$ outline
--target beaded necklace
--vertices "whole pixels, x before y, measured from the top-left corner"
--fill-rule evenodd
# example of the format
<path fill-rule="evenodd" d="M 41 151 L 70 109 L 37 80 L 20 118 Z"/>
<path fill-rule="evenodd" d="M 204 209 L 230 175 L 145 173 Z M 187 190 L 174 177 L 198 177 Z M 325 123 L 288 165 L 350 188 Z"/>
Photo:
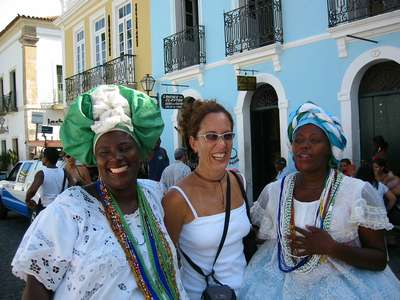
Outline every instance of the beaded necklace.
<path fill-rule="evenodd" d="M 173 256 L 168 243 L 165 238 L 148 202 L 140 186 L 136 186 L 137 190 L 138 206 L 140 218 L 151 266 L 149 269 L 146 265 L 136 239 L 133 235 L 117 202 L 112 194 L 101 180 L 96 182 L 96 187 L 101 199 L 106 215 L 111 227 L 125 253 L 127 259 L 133 273 L 138 286 L 146 299 L 162 300 L 167 299 L 179 299 L 179 292 L 176 283 L 175 270 L 173 262 Z"/>
<path fill-rule="evenodd" d="M 325 261 L 326 257 L 321 255 L 299 256 L 292 254 L 292 250 L 290 244 L 290 239 L 295 238 L 294 209 L 293 198 L 293 194 L 296 178 L 296 174 L 295 174 L 288 177 L 287 190 L 285 197 L 283 197 L 284 181 L 281 184 L 281 193 L 278 208 L 278 224 L 277 228 L 278 246 L 278 261 L 280 270 L 284 272 L 291 272 L 293 271 L 305 273 L 309 272 L 321 262 Z M 330 228 L 332 217 L 332 212 L 335 201 L 337 191 L 343 178 L 342 174 L 332 169 L 326 182 L 320 198 L 319 208 L 316 213 L 314 224 L 318 228 L 328 231 Z"/>

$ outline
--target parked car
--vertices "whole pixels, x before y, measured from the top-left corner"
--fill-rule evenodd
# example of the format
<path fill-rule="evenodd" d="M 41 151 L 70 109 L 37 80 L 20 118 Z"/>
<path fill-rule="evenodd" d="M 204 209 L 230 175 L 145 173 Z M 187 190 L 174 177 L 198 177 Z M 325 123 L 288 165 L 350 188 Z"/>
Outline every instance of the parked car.
<path fill-rule="evenodd" d="M 3 219 L 7 217 L 8 211 L 13 211 L 28 218 L 32 219 L 36 216 L 28 207 L 25 201 L 26 195 L 27 192 L 34 179 L 35 174 L 39 171 L 43 169 L 43 163 L 39 160 L 28 160 L 26 161 L 19 161 L 13 168 L 5 180 L 0 180 L 0 219 Z M 56 165 L 63 166 L 63 162 L 59 161 Z"/>

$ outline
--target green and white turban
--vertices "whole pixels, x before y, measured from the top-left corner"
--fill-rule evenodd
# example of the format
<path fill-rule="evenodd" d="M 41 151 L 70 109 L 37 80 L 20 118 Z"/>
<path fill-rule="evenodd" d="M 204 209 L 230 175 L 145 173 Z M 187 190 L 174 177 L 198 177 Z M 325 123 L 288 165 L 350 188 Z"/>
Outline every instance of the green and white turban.
<path fill-rule="evenodd" d="M 91 166 L 96 164 L 94 153 L 94 146 L 100 136 L 110 131 L 119 130 L 126 132 L 132 136 L 140 149 L 142 158 L 146 158 L 151 151 L 163 131 L 164 125 L 159 108 L 153 99 L 143 93 L 123 86 L 111 85 L 102 85 L 93 89 L 78 96 L 70 106 L 63 123 L 60 133 L 61 138 L 65 152 L 84 164 Z"/>
<path fill-rule="evenodd" d="M 337 118 L 327 113 L 320 107 L 311 102 L 306 102 L 298 107 L 295 111 L 291 113 L 289 117 L 288 137 L 291 144 L 293 141 L 293 137 L 297 129 L 308 124 L 312 124 L 322 129 L 328 138 L 331 147 L 333 163 L 337 164 L 340 160 L 347 143 L 342 127 Z"/>

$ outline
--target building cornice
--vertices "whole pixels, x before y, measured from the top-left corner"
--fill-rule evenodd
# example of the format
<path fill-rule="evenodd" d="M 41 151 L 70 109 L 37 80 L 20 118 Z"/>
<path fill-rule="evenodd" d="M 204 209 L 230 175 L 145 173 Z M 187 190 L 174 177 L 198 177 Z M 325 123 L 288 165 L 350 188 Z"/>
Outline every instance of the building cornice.
<path fill-rule="evenodd" d="M 240 69 L 240 68 L 266 61 L 271 60 L 273 64 L 275 71 L 281 71 L 280 56 L 282 49 L 281 43 L 275 43 L 270 45 L 269 45 L 233 55 L 226 58 L 229 63 L 235 66 L 235 69 Z"/>
<path fill-rule="evenodd" d="M 380 35 L 387 34 L 400 31 L 400 10 L 390 12 L 370 17 L 364 19 L 351 22 L 346 24 L 342 24 L 332 28 L 329 28 L 328 31 L 332 39 L 336 39 L 338 52 L 338 57 L 344 58 L 348 56 L 347 50 L 348 46 L 348 43 L 354 40 L 347 35 L 352 35 L 363 38 L 372 38 Z"/>
<path fill-rule="evenodd" d="M 204 65 L 202 64 L 198 64 L 200 65 L 196 65 L 185 68 L 184 69 L 165 74 L 161 79 L 163 81 L 171 81 L 176 83 L 197 79 L 198 82 L 201 87 L 204 84 L 203 79 Z"/>

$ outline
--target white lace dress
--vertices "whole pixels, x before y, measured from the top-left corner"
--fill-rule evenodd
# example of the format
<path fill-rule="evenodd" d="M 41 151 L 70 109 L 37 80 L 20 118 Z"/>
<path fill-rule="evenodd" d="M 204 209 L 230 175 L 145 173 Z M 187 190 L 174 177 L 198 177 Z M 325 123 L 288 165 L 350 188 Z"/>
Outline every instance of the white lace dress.
<path fill-rule="evenodd" d="M 259 237 L 267 240 L 259 249 L 246 269 L 243 284 L 240 291 L 239 299 L 342 299 L 400 299 L 400 282 L 387 266 L 384 271 L 373 271 L 363 270 L 349 265 L 339 260 L 328 257 L 327 262 L 318 265 L 308 273 L 301 273 L 295 272 L 287 273 L 281 272 L 278 265 L 277 246 L 277 211 L 279 200 L 281 179 L 266 186 L 255 204 L 251 210 L 252 220 L 256 225 L 260 226 Z M 358 227 L 360 226 L 376 230 L 393 228 L 387 218 L 385 208 L 375 189 L 371 185 L 360 180 L 345 176 L 338 190 L 332 214 L 332 221 L 329 233 L 336 241 L 357 247 L 361 246 L 358 234 Z M 285 179 L 284 191 L 286 191 L 289 177 Z M 311 224 L 314 220 L 310 220 L 307 224 Z M 281 196 L 285 198 L 285 193 Z"/>
<path fill-rule="evenodd" d="M 48 289 L 55 292 L 53 299 L 145 299 L 138 287 L 123 250 L 113 232 L 104 213 L 103 208 L 99 201 L 90 195 L 80 187 L 76 186 L 65 191 L 38 216 L 27 230 L 12 262 L 12 272 L 25 281 L 28 275 L 32 275 Z M 163 222 L 163 212 L 161 202 L 162 193 L 158 183 L 148 180 L 137 180 L 142 189 L 165 235 L 174 255 L 176 271 L 178 270 L 176 262 L 175 249 L 168 235 Z M 131 230 L 143 251 L 147 252 L 140 221 L 138 209 L 135 213 L 125 216 Z M 178 271 L 176 275 L 181 299 L 187 299 Z M 147 255 L 143 255 L 148 265 L 150 263 Z"/>

